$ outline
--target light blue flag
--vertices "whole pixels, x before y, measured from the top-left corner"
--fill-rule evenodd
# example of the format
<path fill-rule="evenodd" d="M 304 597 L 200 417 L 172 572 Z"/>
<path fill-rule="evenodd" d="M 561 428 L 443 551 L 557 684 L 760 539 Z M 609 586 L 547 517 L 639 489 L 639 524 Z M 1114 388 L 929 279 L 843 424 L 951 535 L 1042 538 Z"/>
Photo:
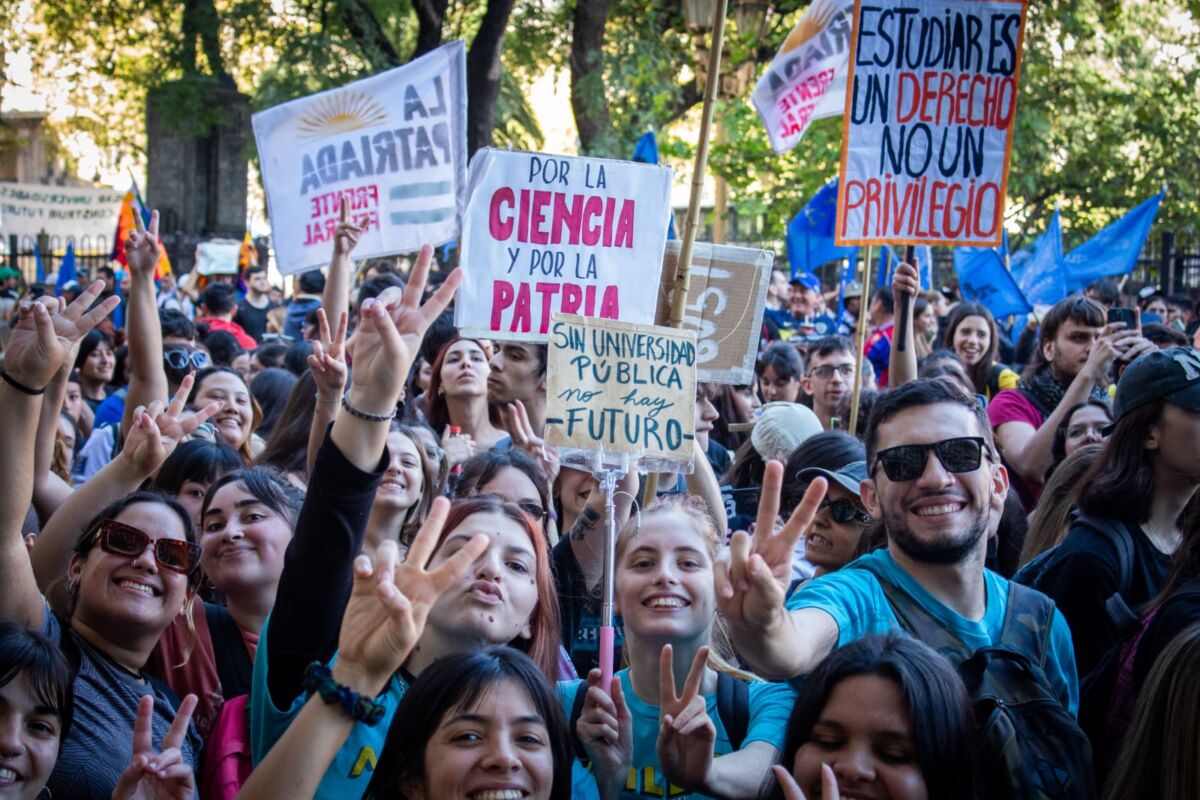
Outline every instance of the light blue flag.
<path fill-rule="evenodd" d="M 1011 272 L 1026 300 L 1030 303 L 1054 304 L 1068 295 L 1067 277 L 1062 248 L 1061 223 L 1059 212 L 1056 208 L 1046 231 L 1027 247 L 1012 255 L 1010 263 Z"/>
<path fill-rule="evenodd" d="M 659 155 L 656 138 L 653 130 L 649 130 L 641 136 L 635 146 L 632 158 L 633 161 L 650 164 L 659 164 Z M 672 210 L 669 219 L 667 239 L 676 239 L 676 235 L 674 223 L 674 214 Z"/>
<path fill-rule="evenodd" d="M 816 272 L 821 265 L 838 259 L 849 258 L 853 263 L 857 257 L 857 247 L 838 247 L 834 241 L 838 184 L 836 176 L 817 192 L 791 221 L 788 226 L 786 240 L 787 254 L 792 276 L 799 272 Z"/>
<path fill-rule="evenodd" d="M 65 254 L 59 266 L 58 275 L 56 283 L 55 292 L 57 296 L 62 296 L 63 288 L 67 283 L 77 280 L 76 269 L 75 263 L 76 259 L 73 243 L 69 243 Z"/>
<path fill-rule="evenodd" d="M 960 292 L 964 299 L 984 305 L 998 320 L 1010 315 L 1030 313 L 1032 308 L 1004 263 L 1004 255 L 1007 248 L 1007 238 L 1005 235 L 1001 248 L 955 247 L 953 253 L 955 271 L 958 278 Z"/>
<path fill-rule="evenodd" d="M 1164 193 L 1160 192 L 1142 203 L 1064 256 L 1068 275 L 1068 289 L 1078 291 L 1097 278 L 1127 274 L 1132 271 L 1164 197 Z"/>
<path fill-rule="evenodd" d="M 880 286 L 891 286 L 895 268 L 903 259 L 906 247 L 902 246 L 893 247 L 888 245 L 881 245 L 877 274 L 883 277 Z M 914 256 L 918 265 L 920 283 L 922 291 L 928 291 L 931 287 L 932 248 L 927 245 L 920 245 L 915 248 Z"/>
<path fill-rule="evenodd" d="M 34 240 L 33 251 L 35 260 L 36 272 L 36 282 L 39 284 L 44 284 L 46 279 L 43 258 L 36 240 Z"/>

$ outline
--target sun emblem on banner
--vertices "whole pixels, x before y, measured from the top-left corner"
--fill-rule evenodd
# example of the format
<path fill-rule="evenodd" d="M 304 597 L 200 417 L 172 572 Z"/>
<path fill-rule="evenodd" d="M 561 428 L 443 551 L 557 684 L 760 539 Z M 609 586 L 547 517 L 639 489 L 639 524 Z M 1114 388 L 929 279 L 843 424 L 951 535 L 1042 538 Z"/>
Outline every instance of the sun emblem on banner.
<path fill-rule="evenodd" d="M 780 52 L 787 53 L 816 36 L 820 35 L 833 18 L 843 13 L 843 9 L 834 0 L 816 0 L 807 9 L 785 41 Z"/>
<path fill-rule="evenodd" d="M 313 139 L 375 126 L 386 121 L 387 114 L 375 99 L 358 90 L 339 92 L 316 101 L 313 107 L 302 116 L 297 126 L 302 139 Z"/>

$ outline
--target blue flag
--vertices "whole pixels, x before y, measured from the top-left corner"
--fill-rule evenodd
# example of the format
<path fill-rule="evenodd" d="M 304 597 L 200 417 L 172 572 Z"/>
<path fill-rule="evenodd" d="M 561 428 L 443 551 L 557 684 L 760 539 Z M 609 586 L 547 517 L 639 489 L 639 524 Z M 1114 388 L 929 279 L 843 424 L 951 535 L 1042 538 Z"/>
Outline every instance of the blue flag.
<path fill-rule="evenodd" d="M 888 245 L 881 245 L 877 273 L 881 278 L 880 286 L 891 286 L 893 279 L 893 275 L 896 265 L 902 262 L 906 250 L 905 246 L 892 247 Z M 931 287 L 932 248 L 928 244 L 915 247 L 914 256 L 918 264 L 920 286 L 923 291 L 928 291 Z"/>
<path fill-rule="evenodd" d="M 73 243 L 70 243 L 62 260 L 59 267 L 55 290 L 56 296 L 62 296 L 63 288 L 67 283 L 77 280 L 75 262 L 76 260 Z"/>
<path fill-rule="evenodd" d="M 1029 303 L 1054 304 L 1068 295 L 1068 283 L 1062 248 L 1061 221 L 1057 207 L 1047 230 L 1030 245 L 1012 256 L 1010 264 L 1012 275 Z"/>
<path fill-rule="evenodd" d="M 1068 288 L 1073 291 L 1080 290 L 1095 279 L 1126 274 L 1132 271 L 1164 197 L 1164 193 L 1160 192 L 1142 203 L 1064 256 L 1068 277 Z"/>
<path fill-rule="evenodd" d="M 638 141 L 635 146 L 632 158 L 633 161 L 650 164 L 659 164 L 659 156 L 656 138 L 653 130 L 648 130 Z M 669 218 L 667 239 L 677 239 L 674 223 L 674 215 L 673 210 Z"/>
<path fill-rule="evenodd" d="M 36 271 L 36 282 L 39 284 L 44 284 L 46 279 L 45 271 L 41 252 L 36 240 L 34 240 L 33 251 L 35 259 Z"/>
<path fill-rule="evenodd" d="M 835 177 L 815 194 L 788 225 L 786 240 L 787 254 L 791 272 L 817 272 L 818 267 L 830 261 L 848 257 L 853 263 L 857 257 L 857 247 L 837 247 L 834 242 L 838 181 Z"/>
<path fill-rule="evenodd" d="M 843 263 L 839 273 L 839 281 L 838 304 L 836 321 L 839 326 L 843 324 L 845 312 L 845 298 L 844 293 L 847 285 L 851 282 L 855 264 L 855 261 L 851 258 L 843 259 Z"/>
<path fill-rule="evenodd" d="M 1033 310 L 1003 261 L 1007 247 L 1007 238 L 1005 234 L 1001 248 L 957 247 L 953 250 L 954 267 L 959 283 L 960 291 L 964 299 L 984 305 L 998 319 L 1011 315 L 1028 313 Z"/>

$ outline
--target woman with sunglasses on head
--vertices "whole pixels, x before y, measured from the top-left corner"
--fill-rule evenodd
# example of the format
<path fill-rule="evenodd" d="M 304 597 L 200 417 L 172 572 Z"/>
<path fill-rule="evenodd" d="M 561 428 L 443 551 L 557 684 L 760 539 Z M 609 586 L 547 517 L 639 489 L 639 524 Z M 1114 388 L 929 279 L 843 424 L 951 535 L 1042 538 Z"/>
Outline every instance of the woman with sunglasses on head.
<path fill-rule="evenodd" d="M 70 607 L 48 608 L 18 530 L 32 492 L 33 455 L 39 394 L 61 367 L 72 345 L 115 307 L 117 298 L 110 298 L 88 312 L 104 284 L 96 282 L 64 309 L 52 299 L 23 306 L 7 351 L 3 379 L 0 383 L 0 448 L 10 460 L 10 473 L 0 487 L 0 594 L 0 617 L 41 631 L 64 650 L 69 662 L 79 665 L 74 680 L 74 718 L 47 786 L 57 797 L 89 797 L 110 795 L 133 758 L 132 734 L 142 697 L 151 696 L 150 724 L 156 739 L 166 734 L 175 716 L 175 698 L 141 671 L 160 634 L 196 593 L 199 554 L 189 514 L 174 501 L 149 493 L 132 494 L 98 514 L 75 545 L 66 577 Z M 145 409 L 137 409 L 136 424 L 151 449 L 162 446 L 157 426 Z M 179 741 L 181 760 L 194 767 L 200 742 L 193 729 Z"/>
<path fill-rule="evenodd" d="M 550 520 L 549 499 L 549 482 L 540 465 L 516 447 L 502 450 L 492 449 L 474 456 L 464 464 L 454 491 L 455 497 L 464 498 L 485 494 L 494 495 L 517 505 L 545 529 Z"/>

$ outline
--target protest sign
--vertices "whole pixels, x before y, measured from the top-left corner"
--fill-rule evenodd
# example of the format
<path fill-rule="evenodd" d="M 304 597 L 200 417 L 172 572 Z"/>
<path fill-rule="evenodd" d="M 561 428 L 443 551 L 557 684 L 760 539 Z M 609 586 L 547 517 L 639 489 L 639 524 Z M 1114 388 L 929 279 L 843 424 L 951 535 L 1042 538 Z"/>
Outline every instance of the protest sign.
<path fill-rule="evenodd" d="M 696 242 L 694 246 L 689 286 L 682 327 L 696 332 L 697 381 L 748 385 L 753 379 L 763 313 L 774 257 L 771 251 Z M 681 246 L 679 240 L 667 241 L 663 262 L 657 320 L 658 325 L 669 325 L 674 282 Z"/>
<path fill-rule="evenodd" d="M 461 41 L 449 43 L 401 67 L 338 88 L 284 103 L 253 115 L 253 123 L 272 227 L 272 242 L 281 274 L 292 274 L 328 264 L 342 197 L 347 200 L 352 221 L 365 230 L 354 253 L 357 259 L 415 251 L 425 244 L 439 245 L 458 237 L 465 200 L 466 136 L 465 45 Z"/>
<path fill-rule="evenodd" d="M 815 0 L 805 11 L 754 88 L 752 101 L 766 128 L 773 149 L 777 154 L 790 150 L 800 141 L 812 120 L 843 114 L 848 56 L 850 50 L 853 0 Z"/>
<path fill-rule="evenodd" d="M 599 453 L 643 456 L 643 466 L 658 460 L 690 463 L 693 451 L 694 429 L 696 343 L 695 332 L 555 313 L 550 321 L 547 363 L 547 403 L 545 437 L 549 445 Z"/>
<path fill-rule="evenodd" d="M 196 248 L 195 270 L 199 275 L 238 274 L 242 243 L 236 240 L 226 239 L 216 239 L 199 243 Z"/>
<path fill-rule="evenodd" d="M 77 252 L 108 252 L 112 247 L 111 237 L 116 225 L 124 191 L 104 188 L 51 186 L 36 184 L 0 183 L 0 235 L 28 238 L 30 248 L 34 239 L 43 231 L 49 236 L 53 247 L 64 247 L 73 241 Z"/>
<path fill-rule="evenodd" d="M 912 0 L 900 6 L 856 1 L 848 90 L 846 94 L 836 235 L 838 245 L 900 244 L 999 245 L 1019 82 L 1026 0 Z"/>
<path fill-rule="evenodd" d="M 672 170 L 666 166 L 611 160 L 489 149 L 478 150 L 470 165 L 469 196 L 464 222 L 460 265 L 465 275 L 455 303 L 455 323 L 465 336 L 545 342 L 553 312 L 650 324 L 655 320 L 658 281 L 667 234 Z"/>

